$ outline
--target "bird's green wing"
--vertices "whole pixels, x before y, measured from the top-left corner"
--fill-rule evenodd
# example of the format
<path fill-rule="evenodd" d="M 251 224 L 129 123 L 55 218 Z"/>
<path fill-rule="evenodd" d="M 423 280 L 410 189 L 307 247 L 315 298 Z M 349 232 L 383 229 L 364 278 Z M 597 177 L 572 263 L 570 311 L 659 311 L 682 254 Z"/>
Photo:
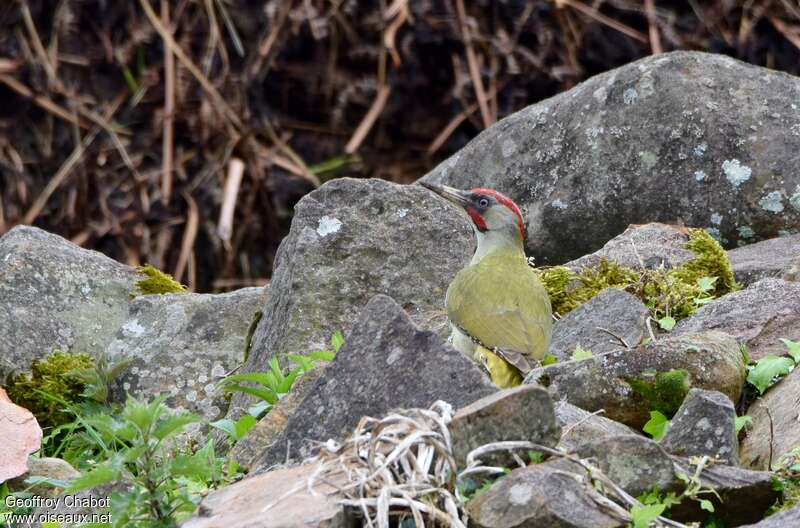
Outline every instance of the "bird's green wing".
<path fill-rule="evenodd" d="M 552 325 L 552 315 L 549 297 L 535 274 L 523 259 L 512 259 L 485 257 L 477 264 L 466 268 L 458 273 L 449 287 L 446 301 L 449 318 L 455 325 L 487 347 L 519 353 L 540 360 L 546 353 L 549 343 Z"/>

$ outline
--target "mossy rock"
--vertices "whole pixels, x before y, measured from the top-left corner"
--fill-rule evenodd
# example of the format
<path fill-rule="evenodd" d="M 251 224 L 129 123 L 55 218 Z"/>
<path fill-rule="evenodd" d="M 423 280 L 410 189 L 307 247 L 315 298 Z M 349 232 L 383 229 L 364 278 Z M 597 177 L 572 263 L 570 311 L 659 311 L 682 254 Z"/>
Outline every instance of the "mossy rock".
<path fill-rule="evenodd" d="M 147 278 L 140 280 L 136 282 L 136 287 L 139 295 L 165 294 L 172 293 L 186 293 L 187 287 L 174 280 L 173 276 L 162 271 L 147 263 L 146 265 L 137 267 L 136 271 L 141 274 L 145 275 Z"/>
<path fill-rule="evenodd" d="M 85 387 L 84 383 L 70 373 L 74 371 L 95 368 L 95 361 L 86 353 L 73 354 L 60 351 L 55 351 L 47 357 L 33 361 L 30 374 L 22 373 L 12 377 L 5 388 L 12 401 L 32 412 L 42 428 L 54 427 L 71 421 L 73 417 L 66 409 L 64 402 L 68 404 L 78 403 L 83 400 L 81 395 Z"/>
<path fill-rule="evenodd" d="M 603 258 L 595 265 L 586 267 L 576 272 L 564 266 L 537 269 L 539 276 L 549 294 L 554 311 L 563 315 L 580 306 L 607 288 L 621 288 L 639 297 L 657 319 L 669 315 L 677 320 L 682 319 L 710 300 L 741 288 L 734 278 L 732 268 L 726 252 L 714 238 L 703 229 L 691 229 L 688 242 L 683 246 L 694 253 L 695 258 L 675 268 L 634 269 Z M 697 282 L 703 278 L 713 279 L 711 286 Z"/>

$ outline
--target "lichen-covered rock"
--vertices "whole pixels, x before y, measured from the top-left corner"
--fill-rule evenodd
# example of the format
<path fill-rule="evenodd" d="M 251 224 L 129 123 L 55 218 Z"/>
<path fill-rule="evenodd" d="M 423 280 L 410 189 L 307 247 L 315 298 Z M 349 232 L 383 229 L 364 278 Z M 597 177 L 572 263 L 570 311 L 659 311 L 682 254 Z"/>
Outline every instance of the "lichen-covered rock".
<path fill-rule="evenodd" d="M 342 483 L 329 480 L 319 481 L 309 490 L 307 483 L 315 468 L 312 464 L 293 468 L 283 469 L 250 477 L 210 493 L 201 503 L 197 515 L 181 524 L 182 528 L 290 528 L 349 528 L 355 524 L 338 502 L 344 497 L 336 491 L 336 486 Z"/>
<path fill-rule="evenodd" d="M 726 396 L 719 392 L 693 388 L 687 395 L 683 403 L 671 422 L 667 432 L 660 442 L 661 446 L 670 453 L 686 457 L 707 455 L 721 460 L 730 465 L 738 465 L 738 441 L 735 428 L 736 412 L 732 401 Z"/>
<path fill-rule="evenodd" d="M 781 278 L 790 272 L 795 262 L 800 256 L 800 233 L 766 240 L 730 250 L 728 253 L 737 281 L 745 285 L 754 283 L 764 278 Z"/>
<path fill-rule="evenodd" d="M 19 226 L 11 230 L 0 239 L 0 329 L 0 380 L 10 372 L 28 370 L 33 360 L 47 355 L 56 350 L 88 353 L 94 355 L 104 351 L 127 316 L 129 299 L 136 280 L 140 278 L 132 268 L 114 261 L 98 252 L 85 250 L 60 237 L 32 227 Z"/>
<path fill-rule="evenodd" d="M 585 267 L 595 265 L 602 259 L 606 259 L 627 267 L 637 269 L 654 269 L 662 265 L 667 268 L 673 268 L 692 260 L 695 256 L 692 251 L 683 247 L 690 240 L 686 228 L 659 223 L 650 223 L 643 225 L 631 225 L 625 231 L 611 239 L 601 248 L 593 253 L 568 262 L 564 265 L 575 270 Z"/>
<path fill-rule="evenodd" d="M 287 458 L 296 459 L 311 455 L 315 440 L 323 442 L 330 438 L 343 439 L 363 416 L 381 416 L 395 408 L 426 408 L 438 400 L 448 402 L 457 409 L 495 392 L 496 388 L 471 360 L 448 345 L 437 334 L 417 328 L 398 303 L 384 295 L 377 295 L 367 303 L 352 330 L 345 335 L 345 343 L 289 419 L 283 432 L 271 446 L 264 446 L 266 450 L 260 460 L 260 469 L 283 461 Z"/>
<path fill-rule="evenodd" d="M 468 503 L 467 508 L 471 526 L 478 528 L 510 528 L 525 527 L 548 528 L 613 528 L 627 526 L 627 520 L 614 516 L 608 511 L 603 509 L 593 500 L 591 484 L 581 480 L 564 471 L 559 465 L 546 462 L 514 470 Z"/>
<path fill-rule="evenodd" d="M 777 236 L 779 231 L 800 228 L 800 174 L 795 170 L 800 162 L 800 134 L 789 133 L 798 126 L 796 105 L 800 82 L 796 77 L 740 62 L 725 56 L 693 52 L 674 52 L 649 57 L 596 76 L 566 92 L 526 108 L 496 123 L 423 178 L 460 188 L 493 187 L 505 193 L 522 208 L 529 236 L 526 246 L 539 263 L 561 263 L 595 250 L 629 225 L 653 221 L 707 227 L 729 244 Z"/>
<path fill-rule="evenodd" d="M 364 180 L 341 178 L 329 182 L 303 198 L 296 206 L 291 229 L 278 250 L 263 319 L 256 332 L 245 372 L 261 370 L 271 357 L 286 353 L 301 353 L 325 348 L 334 331 L 348 331 L 364 305 L 376 294 L 389 295 L 404 307 L 416 322 L 426 328 L 447 332 L 444 297 L 448 285 L 457 271 L 468 261 L 474 250 L 473 235 L 467 219 L 432 193 L 421 187 L 399 185 L 376 179 Z M 231 406 L 239 411 L 250 402 L 249 398 L 237 395 Z"/>
<path fill-rule="evenodd" d="M 555 399 L 565 399 L 574 405 L 591 412 L 604 409 L 606 417 L 637 428 L 641 427 L 648 419 L 650 410 L 663 408 L 664 413 L 675 413 L 689 388 L 696 387 L 720 391 L 733 400 L 738 400 L 746 375 L 745 365 L 737 341 L 722 332 L 706 332 L 671 337 L 627 350 L 620 350 L 578 361 L 567 361 L 532 370 L 525 379 L 525 384 L 538 384 L 546 386 Z"/>
<path fill-rule="evenodd" d="M 626 347 L 624 343 L 630 346 L 637 346 L 646 332 L 646 320 L 650 312 L 635 296 L 615 288 L 608 288 L 600 293 L 584 304 L 561 318 L 554 326 L 549 352 L 560 360 L 570 359 L 578 346 L 594 354 L 600 354 Z"/>
<path fill-rule="evenodd" d="M 768 278 L 759 281 L 740 291 L 726 295 L 704 306 L 688 317 L 678 323 L 673 331 L 674 336 L 708 330 L 718 330 L 728 334 L 747 346 L 750 357 L 755 361 L 769 354 L 782 355 L 786 350 L 780 338 L 800 340 L 800 283 L 790 282 L 774 278 Z"/>
<path fill-rule="evenodd" d="M 586 443 L 578 448 L 578 455 L 582 458 L 592 457 L 604 474 L 630 494 L 636 496 L 649 492 L 655 486 L 663 492 L 674 490 L 679 486 L 674 474 L 673 463 L 667 452 L 655 442 L 640 435 L 633 434 L 608 437 Z"/>
<path fill-rule="evenodd" d="M 557 401 L 554 406 L 556 421 L 557 425 L 561 428 L 562 434 L 558 447 L 568 451 L 573 451 L 585 443 L 611 436 L 637 434 L 634 430 L 623 424 L 606 418 L 600 414 L 592 414 L 565 401 Z"/>
<path fill-rule="evenodd" d="M 556 424 L 552 400 L 545 389 L 530 385 L 526 385 L 491 394 L 460 409 L 454 416 L 449 425 L 452 442 L 452 451 L 458 467 L 466 467 L 467 456 L 472 450 L 490 443 L 506 441 L 527 441 L 550 447 L 555 446 L 560 436 L 560 429 Z M 479 458 L 487 465 L 513 467 L 514 459 L 507 450 Z M 519 454 L 524 458 L 525 449 Z"/>
<path fill-rule="evenodd" d="M 267 292 L 262 288 L 246 288 L 225 294 L 176 294 L 139 296 L 131 300 L 124 320 L 108 345 L 107 352 L 111 360 L 128 359 L 131 363 L 116 383 L 116 392 L 120 394 L 128 393 L 148 399 L 162 392 L 170 394 L 167 402 L 172 408 L 188 410 L 199 413 L 210 419 L 218 418 L 227 407 L 223 394 L 218 388 L 218 382 L 244 361 L 247 332 L 254 315 L 263 304 Z"/>
<path fill-rule="evenodd" d="M 289 393 L 275 404 L 266 415 L 262 418 L 248 431 L 244 437 L 237 441 L 230 451 L 229 455 L 236 460 L 243 469 L 248 470 L 254 467 L 265 448 L 273 443 L 284 429 L 289 419 L 322 374 L 324 368 L 318 367 L 303 375 L 295 381 Z"/>
<path fill-rule="evenodd" d="M 781 456 L 800 445 L 800 422 L 798 422 L 800 390 L 800 369 L 796 369 L 770 389 L 750 406 L 747 413 L 752 419 L 752 423 L 746 429 L 746 435 L 741 444 L 740 461 L 743 466 L 758 469 L 769 469 L 769 464 L 778 462 Z"/>

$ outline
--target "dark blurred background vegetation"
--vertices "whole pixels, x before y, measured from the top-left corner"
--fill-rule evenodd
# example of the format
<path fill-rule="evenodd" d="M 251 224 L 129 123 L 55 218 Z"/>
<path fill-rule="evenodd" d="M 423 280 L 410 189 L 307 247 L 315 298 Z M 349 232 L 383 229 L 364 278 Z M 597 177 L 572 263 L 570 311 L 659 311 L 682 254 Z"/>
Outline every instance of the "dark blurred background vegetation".
<path fill-rule="evenodd" d="M 4 0 L 0 5 L 0 234 L 21 223 L 36 225 L 134 266 L 146 262 L 171 272 L 196 291 L 217 291 L 267 282 L 277 246 L 288 229 L 295 202 L 323 182 L 335 177 L 378 177 L 406 184 L 415 180 L 499 118 L 573 86 L 590 76 L 654 53 L 683 49 L 711 51 L 797 75 L 800 66 L 800 5 L 795 1 L 697 1 L 553 0 L 521 1 L 413 0 L 377 1 L 331 0 Z"/>

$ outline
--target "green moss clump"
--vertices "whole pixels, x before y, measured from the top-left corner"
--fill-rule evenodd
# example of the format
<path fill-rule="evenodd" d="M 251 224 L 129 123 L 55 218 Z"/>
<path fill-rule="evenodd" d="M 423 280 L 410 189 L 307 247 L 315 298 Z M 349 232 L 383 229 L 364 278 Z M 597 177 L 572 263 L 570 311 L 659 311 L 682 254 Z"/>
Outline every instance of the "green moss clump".
<path fill-rule="evenodd" d="M 136 285 L 139 295 L 163 294 L 172 293 L 183 293 L 187 291 L 187 287 L 174 280 L 172 276 L 160 270 L 149 264 L 135 268 L 137 272 L 146 276 L 147 278 L 137 281 Z"/>
<path fill-rule="evenodd" d="M 655 269 L 635 269 L 602 259 L 597 265 L 584 268 L 577 273 L 563 266 L 537 269 L 539 277 L 549 294 L 554 311 L 563 315 L 583 304 L 605 289 L 611 287 L 623 289 L 639 297 L 650 309 L 656 319 L 669 315 L 677 320 L 685 317 L 697 309 L 703 302 L 741 288 L 734 278 L 730 262 L 724 249 L 703 229 L 692 229 L 685 247 L 695 253 L 695 258 L 678 267 L 669 270 L 662 267 Z M 716 278 L 710 290 L 698 281 L 706 278 Z"/>
<path fill-rule="evenodd" d="M 85 384 L 72 374 L 74 370 L 95 369 L 95 361 L 86 353 L 72 354 L 59 351 L 55 351 L 47 357 L 32 361 L 31 374 L 22 373 L 12 377 L 5 389 L 12 401 L 32 412 L 42 428 L 53 427 L 72 421 L 72 417 L 66 410 L 63 403 L 47 396 L 51 395 L 70 404 L 81 402 Z"/>
<path fill-rule="evenodd" d="M 688 377 L 688 372 L 684 369 L 674 369 L 665 372 L 661 372 L 644 378 L 626 380 L 636 394 L 647 402 L 650 410 L 656 410 L 669 417 L 673 416 L 680 406 L 691 387 Z"/>

